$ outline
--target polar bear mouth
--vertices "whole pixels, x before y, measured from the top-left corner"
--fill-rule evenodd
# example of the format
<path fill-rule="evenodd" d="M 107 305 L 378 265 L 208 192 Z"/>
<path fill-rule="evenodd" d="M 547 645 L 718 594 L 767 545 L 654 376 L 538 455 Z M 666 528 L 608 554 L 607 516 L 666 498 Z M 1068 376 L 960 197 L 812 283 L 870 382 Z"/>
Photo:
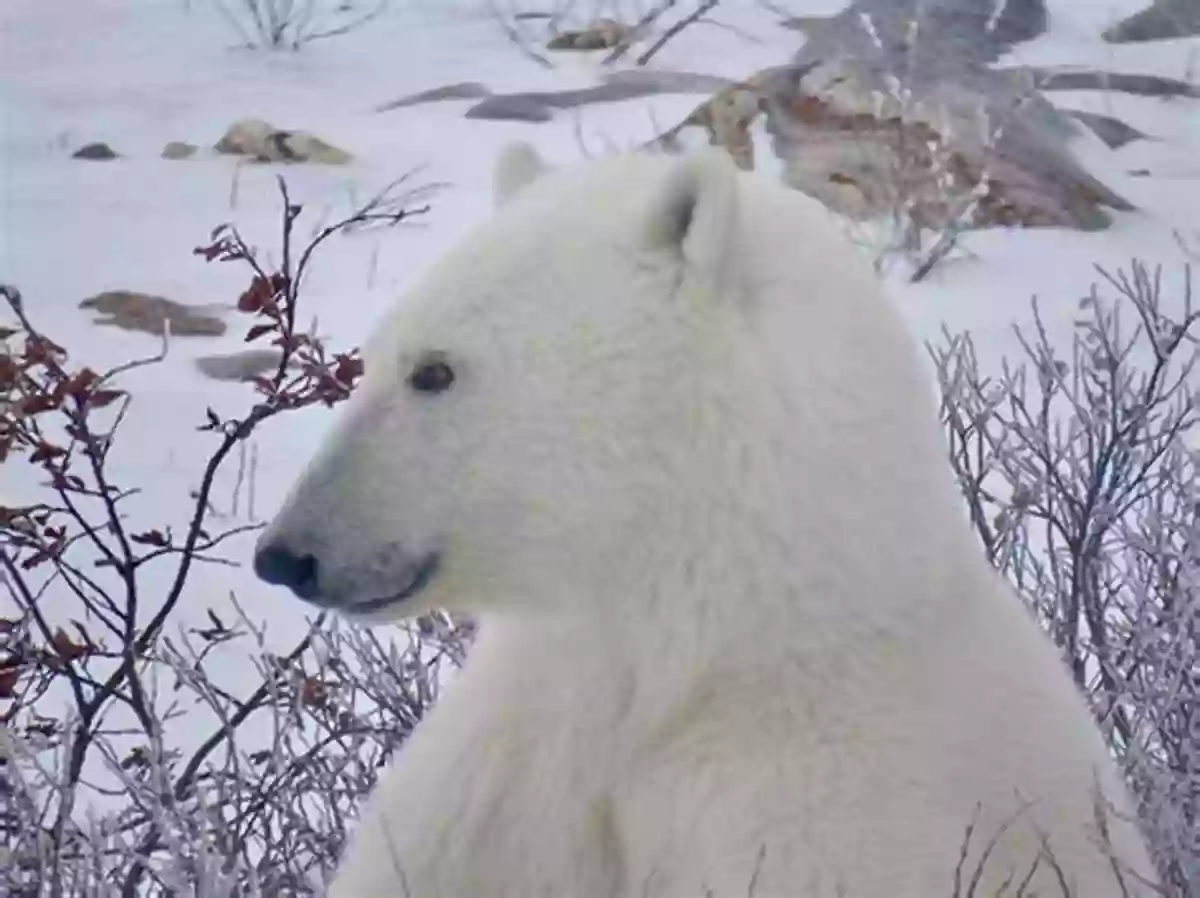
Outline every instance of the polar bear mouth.
<path fill-rule="evenodd" d="M 409 599 L 421 592 L 436 577 L 441 565 L 441 555 L 436 552 L 431 552 L 423 557 L 419 562 L 411 566 L 407 572 L 408 582 L 400 591 L 388 596 L 362 600 L 348 604 L 344 610 L 352 614 L 370 614 L 379 612 Z"/>

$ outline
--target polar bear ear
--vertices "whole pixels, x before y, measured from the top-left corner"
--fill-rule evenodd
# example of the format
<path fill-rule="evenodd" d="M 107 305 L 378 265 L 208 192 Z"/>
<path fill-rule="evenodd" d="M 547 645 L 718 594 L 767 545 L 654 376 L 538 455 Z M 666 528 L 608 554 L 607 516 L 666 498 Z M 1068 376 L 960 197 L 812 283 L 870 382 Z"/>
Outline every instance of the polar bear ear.
<path fill-rule="evenodd" d="M 501 151 L 493 168 L 493 184 L 494 202 L 497 207 L 502 206 L 514 196 L 549 170 L 549 166 L 529 143 L 520 141 L 507 144 Z"/>
<path fill-rule="evenodd" d="M 676 250 L 690 269 L 713 281 L 720 282 L 726 277 L 736 214 L 738 169 L 726 151 L 720 148 L 710 148 L 679 160 L 650 200 L 644 231 L 648 243 L 653 247 Z"/>

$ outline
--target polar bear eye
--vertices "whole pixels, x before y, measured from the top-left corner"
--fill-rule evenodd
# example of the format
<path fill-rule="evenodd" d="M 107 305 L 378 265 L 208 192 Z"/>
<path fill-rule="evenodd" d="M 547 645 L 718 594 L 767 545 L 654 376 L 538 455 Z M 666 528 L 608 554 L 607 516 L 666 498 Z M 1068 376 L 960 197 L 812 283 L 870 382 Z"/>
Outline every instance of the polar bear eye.
<path fill-rule="evenodd" d="M 450 388 L 454 382 L 455 376 L 453 369 L 441 358 L 426 360 L 418 364 L 409 376 L 408 381 L 410 388 L 417 392 L 426 393 L 440 393 Z"/>

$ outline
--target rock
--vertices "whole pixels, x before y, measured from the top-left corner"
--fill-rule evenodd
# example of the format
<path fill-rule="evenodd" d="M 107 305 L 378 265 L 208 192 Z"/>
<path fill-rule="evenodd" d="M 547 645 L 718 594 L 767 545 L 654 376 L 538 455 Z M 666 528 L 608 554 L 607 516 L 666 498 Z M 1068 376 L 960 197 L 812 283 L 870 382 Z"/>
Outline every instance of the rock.
<path fill-rule="evenodd" d="M 216 151 L 223 154 L 253 156 L 258 154 L 266 145 L 276 130 L 270 123 L 260 119 L 243 119 L 233 123 L 213 147 Z"/>
<path fill-rule="evenodd" d="M 750 128 L 763 112 L 761 89 L 753 78 L 745 82 L 732 85 L 721 90 L 691 113 L 682 123 L 659 137 L 655 143 L 673 153 L 682 150 L 688 145 L 682 140 L 684 130 L 692 129 L 703 132 L 709 145 L 724 147 L 731 155 L 738 167 L 747 171 L 755 169 L 755 148 Z"/>
<path fill-rule="evenodd" d="M 277 369 L 280 361 L 280 352 L 276 349 L 250 349 L 234 353 L 209 355 L 195 358 L 194 363 L 199 371 L 208 378 L 220 381 L 231 381 L 244 382 Z M 294 360 L 289 367 L 295 368 L 299 365 Z"/>
<path fill-rule="evenodd" d="M 548 50 L 561 50 L 584 51 L 605 50 L 614 48 L 632 36 L 633 29 L 612 19 L 600 19 L 582 28 L 563 31 L 556 34 L 546 45 Z"/>
<path fill-rule="evenodd" d="M 102 142 L 93 142 L 85 145 L 76 150 L 72 155 L 72 158 L 97 161 L 105 161 L 119 158 L 118 154 L 106 143 Z"/>
<path fill-rule="evenodd" d="M 475 82 L 460 82 L 418 92 L 375 108 L 375 112 L 383 112 L 433 102 L 456 100 L 480 99 L 491 96 L 491 91 L 481 83 Z"/>
<path fill-rule="evenodd" d="M 1082 111 L 1072 110 L 1068 114 L 1085 125 L 1103 141 L 1110 149 L 1117 149 L 1139 139 L 1148 139 L 1148 135 L 1120 120 L 1110 116 Z"/>
<path fill-rule="evenodd" d="M 199 148 L 193 144 L 180 141 L 171 141 L 166 144 L 161 152 L 161 158 L 169 160 L 181 160 L 189 158 L 195 154 Z"/>
<path fill-rule="evenodd" d="M 1149 7 L 1123 20 L 1103 33 L 1104 40 L 1113 43 L 1139 42 L 1186 37 L 1200 34 L 1200 3 L 1195 0 L 1155 0 Z"/>
<path fill-rule="evenodd" d="M 349 153 L 307 132 L 288 132 L 280 131 L 273 134 L 270 145 L 278 150 L 278 157 L 270 155 L 258 161 L 274 161 L 307 162 L 330 165 L 340 165 L 349 163 L 354 159 Z"/>
<path fill-rule="evenodd" d="M 261 119 L 245 119 L 234 122 L 213 148 L 223 154 L 247 156 L 258 162 L 283 162 L 331 164 L 338 165 L 350 162 L 353 157 L 348 153 L 306 132 L 280 130 Z"/>
<path fill-rule="evenodd" d="M 698 73 L 636 68 L 607 73 L 603 77 L 605 84 L 637 85 L 648 88 L 659 94 L 703 93 L 708 94 L 730 87 L 736 82 L 732 79 Z"/>
<path fill-rule="evenodd" d="M 939 172 L 954 181 L 953 194 L 986 189 L 986 195 L 973 209 L 971 225 L 1004 224 L 1099 228 L 1110 222 L 1106 209 L 1131 210 L 1131 204 L 1088 173 L 1067 146 L 1079 129 L 1079 123 L 1041 96 L 1034 69 L 996 70 L 989 66 L 1014 45 L 1042 34 L 1048 25 L 1045 0 L 937 0 L 853 0 L 847 8 L 823 21 L 809 17 L 802 22 L 807 39 L 789 67 L 780 67 L 765 93 L 765 123 L 774 156 L 784 162 L 784 180 L 850 215 L 874 215 L 895 201 L 897 174 L 903 172 L 904 192 L 912 195 L 914 217 L 928 227 L 947 222 L 964 203 L 944 201 L 945 190 L 932 189 Z M 900 109 L 897 82 L 905 98 Z"/>
<path fill-rule="evenodd" d="M 1133 206 L 1086 173 L 1065 151 L 1042 147 L 1032 158 L 1021 155 L 1021 147 L 981 141 L 978 128 L 955 127 L 943 132 L 947 118 L 934 103 L 903 108 L 850 64 L 786 66 L 765 70 L 747 81 L 720 92 L 651 144 L 673 152 L 690 145 L 693 135 L 727 149 L 742 169 L 757 169 L 768 156 L 782 163 L 782 180 L 842 214 L 857 221 L 892 214 L 902 205 L 915 224 L 938 232 L 949 226 L 1060 226 L 1094 231 L 1111 223 L 1103 207 L 1130 210 Z M 756 146 L 756 123 L 762 121 L 767 139 Z M 973 203 L 975 192 L 986 188 L 986 194 Z"/>
<path fill-rule="evenodd" d="M 800 16 L 790 16 L 783 19 L 779 23 L 782 27 L 808 35 L 827 25 L 833 15 L 802 15 Z"/>
<path fill-rule="evenodd" d="M 160 296 L 124 290 L 113 290 L 100 293 L 80 301 L 79 308 L 94 310 L 98 314 L 93 323 L 106 326 L 114 326 L 125 330 L 160 335 L 164 333 L 164 324 L 169 327 L 169 337 L 208 336 L 221 336 L 228 328 L 222 320 L 211 313 L 221 306 L 189 306 Z"/>
<path fill-rule="evenodd" d="M 817 69 L 796 83 L 787 78 L 770 80 L 767 125 L 777 155 L 786 162 L 786 179 L 796 187 L 828 199 L 828 184 L 858 192 L 866 216 L 891 213 L 899 191 L 905 193 L 913 223 L 937 231 L 958 222 L 974 190 L 987 188 L 963 226 L 1052 226 L 1091 230 L 1107 227 L 1111 220 L 1103 207 L 1127 211 L 1135 207 L 1087 173 L 1061 143 L 1053 144 L 1019 118 L 1008 122 L 1000 138 L 965 125 L 974 119 L 954 103 L 974 96 L 933 92 L 928 102 L 902 106 L 894 98 L 878 104 L 875 83 L 849 68 L 823 73 Z M 805 87 L 810 76 L 814 82 L 811 90 Z"/>
<path fill-rule="evenodd" d="M 829 17 L 801 17 L 807 41 L 793 60 L 801 64 L 848 59 L 891 71 L 917 83 L 959 75 L 964 71 L 996 60 L 1017 43 L 1033 39 L 1045 31 L 1048 19 L 1044 0 L 938 0 L 854 0 L 843 11 Z"/>
<path fill-rule="evenodd" d="M 492 95 L 469 109 L 465 116 L 473 119 L 542 122 L 550 120 L 556 111 L 601 103 L 617 102 L 670 93 L 707 93 L 716 88 L 724 87 L 732 83 L 726 79 L 683 73 L 630 71 L 610 74 L 602 84 L 586 88 L 557 91 L 531 92 Z"/>
<path fill-rule="evenodd" d="M 1060 69 L 1044 67 L 1018 67 L 996 70 L 1008 74 L 1017 74 L 1032 79 L 1039 91 L 1068 90 L 1095 90 L 1114 91 L 1158 98 L 1183 97 L 1200 98 L 1200 86 L 1189 82 L 1162 76 L 1064 68 Z"/>
<path fill-rule="evenodd" d="M 473 106 L 465 114 L 465 118 L 498 121 L 519 121 L 533 123 L 539 123 L 551 120 L 555 113 L 553 108 L 529 95 L 518 94 L 509 96 L 492 96 Z"/>

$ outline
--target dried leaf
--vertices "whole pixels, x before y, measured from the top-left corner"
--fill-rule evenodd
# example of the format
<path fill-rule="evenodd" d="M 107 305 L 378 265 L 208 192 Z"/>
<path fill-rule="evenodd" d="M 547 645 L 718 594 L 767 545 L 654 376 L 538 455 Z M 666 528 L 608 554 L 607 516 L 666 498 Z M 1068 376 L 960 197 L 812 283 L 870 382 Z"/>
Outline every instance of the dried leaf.
<path fill-rule="evenodd" d="M 124 391 L 118 390 L 96 390 L 88 395 L 87 404 L 90 408 L 102 408 L 110 404 L 125 395 Z"/>
<path fill-rule="evenodd" d="M 139 544 L 160 547 L 164 547 L 169 545 L 169 541 L 165 535 L 160 531 L 156 529 L 152 530 L 130 536 L 131 541 Z"/>
<path fill-rule="evenodd" d="M 54 631 L 51 642 L 60 657 L 68 661 L 72 661 L 87 655 L 89 651 L 88 646 L 74 641 L 68 633 L 60 627 Z"/>
<path fill-rule="evenodd" d="M 21 672 L 21 668 L 15 666 L 10 667 L 0 667 L 0 699 L 11 699 L 16 697 L 17 687 Z"/>
<path fill-rule="evenodd" d="M 253 341 L 266 334 L 270 333 L 276 329 L 276 324 L 272 323 L 265 323 L 256 325 L 249 329 L 244 341 L 248 343 Z"/>

